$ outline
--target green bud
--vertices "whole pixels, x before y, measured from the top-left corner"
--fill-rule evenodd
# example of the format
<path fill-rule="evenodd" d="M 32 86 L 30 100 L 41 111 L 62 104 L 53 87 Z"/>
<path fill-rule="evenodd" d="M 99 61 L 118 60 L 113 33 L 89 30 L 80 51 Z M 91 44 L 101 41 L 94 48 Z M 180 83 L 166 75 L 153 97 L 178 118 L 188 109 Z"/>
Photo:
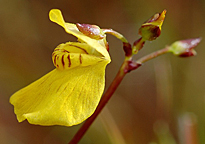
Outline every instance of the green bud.
<path fill-rule="evenodd" d="M 158 37 L 160 36 L 161 32 L 161 27 L 165 18 L 166 11 L 165 9 L 162 13 L 158 13 L 153 16 L 143 24 L 142 25 L 140 29 L 139 28 L 139 33 L 142 37 L 144 40 L 148 40 L 150 41 L 154 40 Z"/>
<path fill-rule="evenodd" d="M 177 41 L 172 44 L 169 48 L 170 48 L 170 52 L 171 52 L 175 55 L 181 57 L 186 57 L 195 56 L 197 54 L 195 50 L 193 49 L 200 43 L 201 39 L 202 38 L 193 38 L 195 39 L 190 39 Z"/>
<path fill-rule="evenodd" d="M 139 50 L 141 50 L 143 47 L 145 42 L 144 39 L 140 38 L 134 42 L 133 47 L 133 54 L 137 54 Z"/>

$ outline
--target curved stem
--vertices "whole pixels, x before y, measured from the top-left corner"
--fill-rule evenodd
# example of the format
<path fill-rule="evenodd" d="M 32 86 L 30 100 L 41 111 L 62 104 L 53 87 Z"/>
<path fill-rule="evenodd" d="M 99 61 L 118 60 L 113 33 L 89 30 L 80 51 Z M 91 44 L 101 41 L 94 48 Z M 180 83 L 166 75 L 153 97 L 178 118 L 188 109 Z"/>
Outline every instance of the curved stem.
<path fill-rule="evenodd" d="M 116 31 L 115 31 L 111 29 L 102 29 L 103 32 L 106 33 L 110 34 L 121 40 L 123 43 L 128 43 L 127 39 L 121 34 Z"/>

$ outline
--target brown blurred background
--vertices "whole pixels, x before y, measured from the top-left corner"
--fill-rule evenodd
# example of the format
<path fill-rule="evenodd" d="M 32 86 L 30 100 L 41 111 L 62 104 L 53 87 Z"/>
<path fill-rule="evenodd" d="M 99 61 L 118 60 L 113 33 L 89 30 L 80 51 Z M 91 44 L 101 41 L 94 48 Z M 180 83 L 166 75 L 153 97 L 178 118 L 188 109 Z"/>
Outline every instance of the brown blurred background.
<path fill-rule="evenodd" d="M 31 125 L 26 121 L 18 123 L 13 112 L 13 107 L 9 102 L 10 96 L 16 91 L 32 82 L 45 74 L 54 68 L 51 59 L 51 55 L 54 48 L 60 43 L 70 41 L 76 41 L 76 38 L 68 34 L 59 26 L 49 21 L 48 16 L 49 10 L 53 8 L 57 8 L 61 9 L 67 22 L 96 24 L 103 28 L 111 28 L 121 33 L 132 43 L 139 37 L 138 33 L 138 29 L 142 23 L 155 13 L 167 9 L 167 15 L 163 26 L 161 36 L 156 40 L 152 42 L 147 42 L 142 50 L 136 57 L 136 59 L 144 55 L 168 45 L 177 40 L 198 37 L 205 37 L 205 0 L 143 0 L 58 0 L 0 0 L 0 99 L 0 144 L 67 144 L 81 125 L 70 127 L 54 126 L 46 127 Z M 100 115 L 80 142 L 80 144 L 176 144 L 205 144 L 205 138 L 205 64 L 204 49 L 205 43 L 203 38 L 201 44 L 197 48 L 198 56 L 189 58 L 178 58 L 170 54 L 164 55 L 147 63 L 139 69 L 127 75 L 107 106 Z M 112 58 L 112 63 L 108 65 L 106 72 L 106 89 L 116 74 L 123 60 L 124 56 L 122 48 L 122 43 L 113 36 L 108 36 L 108 41 L 110 45 L 110 54 Z"/>

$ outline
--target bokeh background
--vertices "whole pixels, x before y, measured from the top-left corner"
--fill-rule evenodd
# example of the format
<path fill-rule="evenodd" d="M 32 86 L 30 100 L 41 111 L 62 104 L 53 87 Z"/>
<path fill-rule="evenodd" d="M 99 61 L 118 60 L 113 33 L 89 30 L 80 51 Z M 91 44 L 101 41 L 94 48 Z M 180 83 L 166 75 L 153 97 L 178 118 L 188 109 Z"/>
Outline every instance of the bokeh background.
<path fill-rule="evenodd" d="M 146 42 L 145 46 L 135 58 L 136 59 L 170 44 L 176 40 L 197 37 L 205 37 L 205 0 L 109 0 L 14 0 L 0 0 L 0 100 L 0 144 L 67 144 L 81 125 L 72 127 L 54 126 L 45 127 L 41 126 L 31 125 L 26 121 L 18 123 L 13 112 L 13 106 L 9 103 L 9 99 L 12 94 L 21 88 L 29 84 L 45 74 L 54 68 L 51 59 L 51 55 L 53 50 L 58 44 L 69 41 L 76 41 L 76 38 L 68 34 L 59 26 L 49 21 L 48 16 L 49 10 L 53 8 L 57 8 L 61 9 L 66 21 L 74 23 L 78 22 L 83 23 L 97 24 L 102 28 L 111 28 L 121 33 L 132 43 L 139 37 L 138 33 L 138 29 L 142 23 L 155 13 L 167 9 L 167 15 L 162 30 L 161 36 L 152 42 Z M 189 58 L 179 58 L 169 54 L 164 55 L 148 62 L 139 69 L 130 73 L 127 75 L 106 107 L 90 128 L 86 134 L 80 142 L 80 144 L 205 144 L 205 138 L 205 58 L 205 43 L 203 39 L 197 48 L 198 56 Z M 106 73 L 106 89 L 116 74 L 123 60 L 124 56 L 121 42 L 113 36 L 108 36 L 108 41 L 110 45 L 110 54 L 112 58 L 112 63 L 107 66 Z"/>

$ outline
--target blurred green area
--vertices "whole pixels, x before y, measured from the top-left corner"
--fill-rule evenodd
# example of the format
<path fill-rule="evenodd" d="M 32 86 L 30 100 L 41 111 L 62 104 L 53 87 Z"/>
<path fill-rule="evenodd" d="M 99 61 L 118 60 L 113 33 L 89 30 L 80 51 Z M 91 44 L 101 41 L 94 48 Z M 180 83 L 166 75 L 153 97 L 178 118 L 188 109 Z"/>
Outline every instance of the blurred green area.
<path fill-rule="evenodd" d="M 0 99 L 0 139 L 2 144 L 66 144 L 80 127 L 80 125 L 72 127 L 52 126 L 46 127 L 31 125 L 26 122 L 18 123 L 13 112 L 13 107 L 9 102 L 9 97 L 16 91 L 34 81 L 54 68 L 51 59 L 51 55 L 54 48 L 60 43 L 70 41 L 74 41 L 77 39 L 65 33 L 63 29 L 57 25 L 49 21 L 48 16 L 49 9 L 56 8 L 61 9 L 66 21 L 74 23 L 78 22 L 83 23 L 97 24 L 102 28 L 111 28 L 121 33 L 132 43 L 139 37 L 138 32 L 140 25 L 154 14 L 166 9 L 167 13 L 160 37 L 156 41 L 146 43 L 144 49 L 135 57 L 137 58 L 164 47 L 179 39 L 184 39 L 196 37 L 205 37 L 205 0 L 154 0 L 156 1 L 148 0 L 139 1 L 133 0 L 103 0 L 98 1 L 92 0 L 32 0 L 0 0 Z M 177 143 L 184 144 L 205 144 L 205 91 L 204 87 L 205 83 L 205 57 L 203 56 L 205 43 L 202 38 L 201 44 L 196 49 L 198 53 L 197 57 L 185 58 L 178 58 L 170 54 L 164 55 L 147 63 L 137 70 L 127 75 L 105 109 L 97 119 L 83 138 L 79 144 L 157 144 L 173 144 Z M 110 54 L 112 58 L 112 63 L 107 67 L 106 74 L 106 89 L 116 74 L 123 60 L 124 56 L 121 42 L 112 36 L 108 36 L 108 41 L 110 45 Z"/>

